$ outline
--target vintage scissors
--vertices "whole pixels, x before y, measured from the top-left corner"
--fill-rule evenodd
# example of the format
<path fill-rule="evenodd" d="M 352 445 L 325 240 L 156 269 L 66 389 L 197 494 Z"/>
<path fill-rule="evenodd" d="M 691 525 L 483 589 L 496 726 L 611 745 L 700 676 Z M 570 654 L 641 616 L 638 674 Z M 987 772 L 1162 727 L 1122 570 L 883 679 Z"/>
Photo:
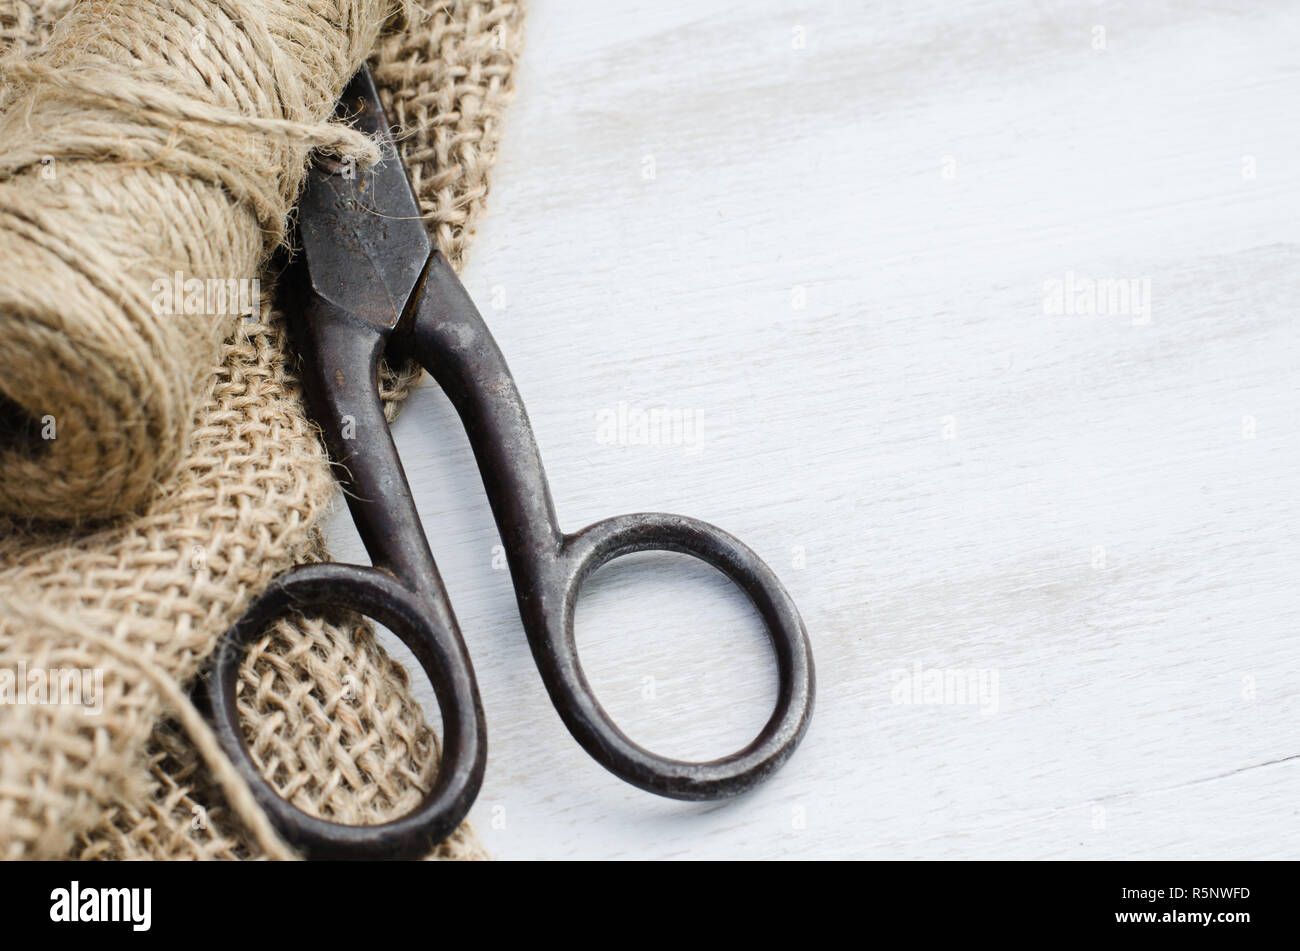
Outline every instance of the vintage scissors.
<path fill-rule="evenodd" d="M 384 160 L 364 171 L 317 155 L 297 213 L 299 252 L 286 274 L 285 300 L 310 411 L 319 425 L 373 567 L 325 563 L 298 566 L 277 578 L 220 643 L 204 681 L 212 718 L 223 747 L 287 842 L 309 858 L 413 858 L 425 854 L 461 822 L 481 787 L 486 755 L 485 721 L 472 665 L 423 529 L 378 397 L 378 366 L 384 356 L 396 366 L 416 358 L 450 397 L 467 431 L 507 556 L 523 626 L 548 693 L 569 731 L 592 757 L 619 777 L 650 792 L 685 800 L 719 799 L 739 794 L 771 774 L 789 757 L 808 727 L 814 692 L 813 661 L 806 631 L 795 605 L 771 569 L 736 538 L 704 522 L 669 514 L 631 514 L 603 520 L 571 535 L 561 532 L 535 440 L 518 390 L 491 334 L 447 261 L 433 249 L 368 71 L 364 67 L 345 90 L 336 115 L 383 143 Z M 274 619 L 292 610 L 352 609 L 385 625 L 411 649 L 435 689 L 443 724 L 441 759 L 433 784 L 416 809 L 399 819 L 375 826 L 346 826 L 308 815 L 280 797 L 262 776 L 245 745 L 236 705 L 237 674 L 243 652 Z M 769 631 L 780 681 L 775 709 L 755 740 L 731 756 L 696 764 L 660 757 L 640 747 L 621 732 L 598 702 L 578 662 L 573 629 L 575 604 L 585 578 L 611 558 L 651 548 L 694 555 L 724 573 L 750 597 Z"/>

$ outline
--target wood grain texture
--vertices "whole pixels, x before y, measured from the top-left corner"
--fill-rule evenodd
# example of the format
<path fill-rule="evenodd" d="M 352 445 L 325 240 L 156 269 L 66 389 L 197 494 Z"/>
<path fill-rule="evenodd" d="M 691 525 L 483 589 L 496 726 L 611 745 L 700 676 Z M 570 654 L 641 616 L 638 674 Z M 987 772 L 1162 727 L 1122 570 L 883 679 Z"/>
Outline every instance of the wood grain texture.
<path fill-rule="evenodd" d="M 477 667 L 488 717 L 490 761 L 473 822 L 496 857 L 1296 857 L 1300 852 L 1300 633 L 1296 302 L 1300 300 L 1300 134 L 1292 114 L 1300 95 L 1300 8 L 1291 3 L 882 2 L 878 3 L 537 3 L 488 215 L 465 275 L 513 368 L 533 418 L 562 521 L 569 530 L 620 511 L 677 510 L 727 527 L 771 562 L 798 600 L 813 639 L 820 687 L 811 733 L 791 763 L 761 790 L 728 805 L 674 804 L 628 788 L 587 759 L 551 709 L 523 639 L 506 571 L 493 569 L 495 531 L 467 445 L 447 401 L 428 382 L 395 426 L 400 448 Z M 605 569 L 589 584 L 578 618 L 584 661 L 602 700 L 633 737 L 671 755 L 707 757 L 743 744 L 761 725 L 774 695 L 774 673 L 756 617 L 725 581 L 677 556 L 639 556 Z M 1051 313 L 1051 290 L 1068 277 L 1138 282 L 1122 314 Z M 984 703 L 900 703 L 917 664 L 921 676 L 984 676 Z M 691 424 L 659 446 L 601 428 L 623 403 L 629 412 L 658 407 Z M 341 518 L 333 535 L 340 558 L 360 554 Z"/>

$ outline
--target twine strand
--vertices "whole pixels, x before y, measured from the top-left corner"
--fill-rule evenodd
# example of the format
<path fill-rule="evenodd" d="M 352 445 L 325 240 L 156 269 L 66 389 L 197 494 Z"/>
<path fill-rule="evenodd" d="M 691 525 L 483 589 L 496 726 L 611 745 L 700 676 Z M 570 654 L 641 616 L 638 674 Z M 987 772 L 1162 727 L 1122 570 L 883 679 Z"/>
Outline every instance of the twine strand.
<path fill-rule="evenodd" d="M 174 314 L 169 300 L 189 301 L 192 284 L 251 288 L 271 250 L 282 242 L 311 148 L 327 148 L 364 165 L 380 159 L 378 144 L 330 119 L 338 94 L 361 62 L 392 8 L 388 0 L 86 0 L 71 7 L 44 48 L 11 54 L 0 65 L 5 87 L 0 106 L 0 311 L 0 511 L 33 519 L 86 522 L 140 511 L 177 469 L 221 342 L 245 314 L 212 294 Z"/>

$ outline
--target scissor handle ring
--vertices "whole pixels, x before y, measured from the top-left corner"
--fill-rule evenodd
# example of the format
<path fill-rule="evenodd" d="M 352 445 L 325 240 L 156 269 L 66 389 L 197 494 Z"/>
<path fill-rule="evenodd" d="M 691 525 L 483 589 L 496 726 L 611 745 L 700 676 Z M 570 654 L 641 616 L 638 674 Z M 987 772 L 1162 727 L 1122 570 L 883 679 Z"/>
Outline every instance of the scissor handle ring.
<path fill-rule="evenodd" d="M 486 734 L 481 704 L 470 665 L 456 638 L 441 635 L 428 619 L 429 611 L 420 597 L 380 570 L 354 565 L 324 563 L 299 566 L 277 578 L 221 641 L 205 679 L 215 731 L 228 756 L 285 840 L 309 859 L 413 859 L 426 855 L 461 823 L 478 793 L 485 767 Z M 350 826 L 311 816 L 284 799 L 261 774 L 245 744 L 236 702 L 237 677 L 243 653 L 274 619 L 294 609 L 306 611 L 325 607 L 349 608 L 385 625 L 411 649 L 433 686 L 443 721 L 440 762 L 434 783 L 419 805 L 401 818 L 373 826 Z"/>
<path fill-rule="evenodd" d="M 534 650 L 550 695 L 571 733 L 591 756 L 620 778 L 647 791 L 682 800 L 712 800 L 737 796 L 763 780 L 787 760 L 804 735 L 810 719 L 815 688 L 813 660 L 804 624 L 793 601 L 770 568 L 737 538 L 705 522 L 672 514 L 641 513 L 606 519 L 565 538 L 561 551 L 564 591 L 562 626 L 547 625 L 547 650 Z M 731 755 L 709 761 L 691 762 L 659 756 L 632 741 L 620 730 L 598 701 L 582 671 L 574 637 L 574 614 L 583 583 L 592 572 L 614 558 L 644 550 L 672 551 L 693 556 L 719 570 L 745 592 L 761 616 L 775 652 L 778 676 L 777 702 L 770 717 L 753 742 Z"/>

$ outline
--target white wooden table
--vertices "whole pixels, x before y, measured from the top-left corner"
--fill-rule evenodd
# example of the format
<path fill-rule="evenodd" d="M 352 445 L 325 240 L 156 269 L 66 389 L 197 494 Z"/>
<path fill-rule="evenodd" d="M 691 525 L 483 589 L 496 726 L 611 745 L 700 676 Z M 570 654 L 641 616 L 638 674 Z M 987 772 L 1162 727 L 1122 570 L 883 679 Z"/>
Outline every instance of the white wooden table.
<path fill-rule="evenodd" d="M 496 857 L 1295 857 L 1300 854 L 1300 350 L 1295 323 L 1300 294 L 1300 6 L 1289 2 L 1190 4 L 1099 2 L 564 3 L 537 1 L 488 215 L 464 277 L 509 358 L 532 416 L 566 529 L 623 511 L 674 510 L 720 523 L 769 559 L 799 602 L 812 637 L 820 684 L 811 732 L 788 766 L 759 791 L 728 805 L 679 804 L 638 792 L 603 771 L 570 738 L 548 702 L 521 632 L 507 571 L 493 569 L 496 534 L 466 441 L 446 399 L 428 382 L 396 425 L 397 439 L 480 677 L 489 726 L 488 775 L 471 819 Z M 578 614 L 584 665 L 604 704 L 633 737 L 666 754 L 706 759 L 745 744 L 767 717 L 776 678 L 757 618 L 727 581 L 682 557 L 621 559 L 592 580 Z M 658 408 L 679 425 L 653 446 L 616 422 Z M 360 556 L 338 519 L 337 556 Z"/>

